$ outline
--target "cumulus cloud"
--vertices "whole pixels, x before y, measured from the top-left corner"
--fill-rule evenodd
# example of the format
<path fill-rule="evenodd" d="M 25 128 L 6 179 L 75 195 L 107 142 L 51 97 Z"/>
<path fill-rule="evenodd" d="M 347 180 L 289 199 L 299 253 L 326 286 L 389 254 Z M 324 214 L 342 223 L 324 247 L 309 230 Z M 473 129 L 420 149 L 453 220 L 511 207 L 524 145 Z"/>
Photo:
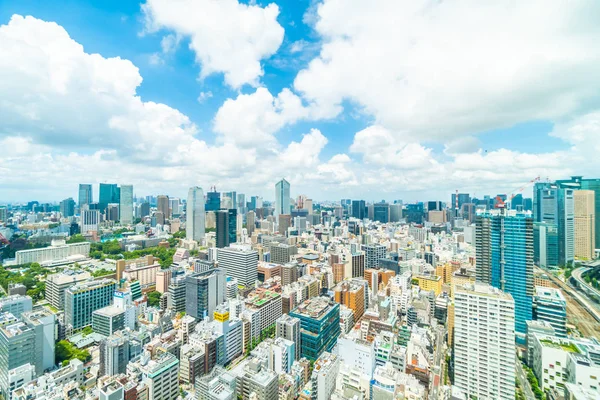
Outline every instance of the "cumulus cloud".
<path fill-rule="evenodd" d="M 270 4 L 264 8 L 254 4 L 244 4 L 234 0 L 149 0 L 141 6 L 146 19 L 146 31 L 153 32 L 163 29 L 175 32 L 173 38 L 181 36 L 190 39 L 190 47 L 196 55 L 196 60 L 201 66 L 200 78 L 204 78 L 214 73 L 223 73 L 226 83 L 235 89 L 245 84 L 257 86 L 263 73 L 261 62 L 275 53 L 283 42 L 284 30 L 276 20 L 280 10 L 276 4 Z M 169 39 L 166 44 L 163 38 L 163 48 L 173 49 L 174 39 Z"/>
<path fill-rule="evenodd" d="M 506 1 L 484 2 L 475 0 L 455 2 L 432 2 L 428 0 L 385 0 L 374 2 L 355 0 L 322 0 L 314 12 L 314 28 L 323 41 L 321 52 L 295 79 L 294 87 L 307 101 L 317 103 L 325 116 L 339 115 L 344 101 L 351 101 L 400 138 L 413 141 L 432 140 L 441 141 L 536 119 L 564 119 L 588 109 L 592 103 L 599 107 L 600 71 L 600 23 L 600 3 L 593 1 L 565 2 L 549 6 L 544 0 L 521 2 Z"/>

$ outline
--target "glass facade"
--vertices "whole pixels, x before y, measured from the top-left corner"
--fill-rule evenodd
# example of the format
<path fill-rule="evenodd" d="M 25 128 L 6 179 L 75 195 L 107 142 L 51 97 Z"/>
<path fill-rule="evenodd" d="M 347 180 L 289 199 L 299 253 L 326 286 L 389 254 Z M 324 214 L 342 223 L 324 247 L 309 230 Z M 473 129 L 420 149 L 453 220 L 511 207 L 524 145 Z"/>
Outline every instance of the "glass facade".
<path fill-rule="evenodd" d="M 301 356 L 313 361 L 317 359 L 324 351 L 331 352 L 335 345 L 340 334 L 340 317 L 339 304 L 333 303 L 328 305 L 328 309 L 322 314 L 318 316 L 313 316 L 308 313 L 300 311 L 298 308 L 288 314 L 291 316 L 300 319 L 301 329 Z"/>

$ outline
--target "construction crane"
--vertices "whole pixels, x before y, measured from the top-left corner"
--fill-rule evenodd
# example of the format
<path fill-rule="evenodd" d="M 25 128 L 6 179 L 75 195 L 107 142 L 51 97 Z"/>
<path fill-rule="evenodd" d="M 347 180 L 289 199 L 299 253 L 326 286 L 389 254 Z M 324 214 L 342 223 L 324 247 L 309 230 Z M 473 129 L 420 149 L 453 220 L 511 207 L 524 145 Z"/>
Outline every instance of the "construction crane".
<path fill-rule="evenodd" d="M 504 200 L 499 196 L 495 196 L 496 203 L 495 208 L 506 208 L 506 204 L 511 202 L 516 196 L 516 195 L 520 194 L 528 187 L 536 182 L 540 181 L 540 176 L 537 176 L 528 182 L 524 185 L 512 191 L 511 195 L 506 198 L 508 199 Z"/>

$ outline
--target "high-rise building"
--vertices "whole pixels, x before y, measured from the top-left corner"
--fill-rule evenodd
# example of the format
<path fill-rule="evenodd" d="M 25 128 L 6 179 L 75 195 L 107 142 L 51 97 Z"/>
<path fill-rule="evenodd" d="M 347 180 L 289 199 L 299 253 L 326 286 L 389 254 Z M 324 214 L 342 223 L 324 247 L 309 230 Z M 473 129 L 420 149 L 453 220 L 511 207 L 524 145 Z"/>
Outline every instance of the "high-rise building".
<path fill-rule="evenodd" d="M 121 185 L 120 190 L 119 215 L 119 219 L 122 224 L 133 224 L 133 185 Z"/>
<path fill-rule="evenodd" d="M 368 245 L 363 248 L 366 254 L 365 263 L 365 268 L 379 268 L 379 259 L 384 259 L 386 256 L 387 249 L 385 245 L 375 244 L 371 244 L 373 245 Z"/>
<path fill-rule="evenodd" d="M 99 208 L 101 213 L 105 213 L 104 212 L 109 204 L 116 204 L 120 203 L 120 192 L 119 188 L 117 184 L 113 184 L 99 183 Z"/>
<path fill-rule="evenodd" d="M 139 207 L 139 218 L 143 218 L 149 216 L 150 216 L 150 203 L 147 202 L 143 202 Z"/>
<path fill-rule="evenodd" d="M 388 223 L 390 220 L 390 206 L 388 203 L 381 201 L 383 202 L 377 203 L 373 204 L 374 220 L 383 223 Z"/>
<path fill-rule="evenodd" d="M 0 299 L 0 313 L 9 312 L 17 318 L 20 318 L 22 313 L 32 311 L 32 299 L 30 296 L 22 295 L 12 295 Z"/>
<path fill-rule="evenodd" d="M 361 251 L 352 253 L 351 259 L 352 275 L 353 278 L 360 277 L 364 277 L 365 265 L 365 252 Z"/>
<path fill-rule="evenodd" d="M 281 214 L 291 214 L 290 197 L 290 184 L 287 180 L 283 179 L 275 184 L 275 214 L 276 218 Z"/>
<path fill-rule="evenodd" d="M 152 360 L 142 368 L 142 380 L 148 385 L 148 398 L 158 400 L 174 400 L 178 398 L 179 394 L 179 381 L 178 377 L 179 367 L 179 362 L 178 358 L 169 352 L 166 352 Z"/>
<path fill-rule="evenodd" d="M 18 367 L 28 364 L 35 365 L 36 351 L 35 345 L 36 343 L 34 330 L 22 322 L 16 322 L 0 328 L 0 391 L 5 399 L 9 399 L 10 389 L 10 371 Z"/>
<path fill-rule="evenodd" d="M 454 357 L 455 385 L 466 394 L 467 398 L 510 400 L 514 399 L 515 393 L 515 307 L 513 299 L 510 295 L 488 285 L 476 283 L 475 285 L 466 285 L 462 287 L 457 287 L 455 295 L 454 318 Z"/>
<path fill-rule="evenodd" d="M 314 297 L 305 301 L 288 314 L 301 320 L 301 356 L 314 361 L 325 351 L 330 352 L 335 347 L 340 331 L 340 308 L 339 304 L 332 302 L 326 297 Z"/>
<path fill-rule="evenodd" d="M 339 283 L 333 288 L 335 302 L 344 305 L 353 311 L 354 321 L 359 321 L 363 316 L 365 309 L 365 300 L 364 285 L 363 285 L 356 281 L 348 280 Z"/>
<path fill-rule="evenodd" d="M 476 278 L 478 282 L 487 283 L 512 295 L 515 306 L 515 315 L 516 331 L 520 334 L 526 334 L 526 321 L 532 319 L 532 300 L 534 292 L 533 275 L 533 222 L 529 214 L 502 209 L 489 211 L 479 214 L 476 221 Z"/>
<path fill-rule="evenodd" d="M 69 199 L 62 200 L 60 203 L 60 212 L 63 217 L 71 217 L 75 215 L 75 201 L 71 198 L 67 198 Z"/>
<path fill-rule="evenodd" d="M 164 216 L 165 219 L 169 219 L 171 217 L 169 201 L 169 197 L 166 195 L 160 195 L 158 196 L 157 197 L 157 212 L 161 212 Z"/>
<path fill-rule="evenodd" d="M 89 232 L 98 232 L 98 226 L 100 222 L 100 210 L 90 210 L 86 209 L 81 212 L 80 229 L 81 233 L 85 234 Z"/>
<path fill-rule="evenodd" d="M 233 208 L 228 210 L 228 230 L 229 244 L 235 243 L 237 242 L 238 224 L 238 218 L 237 209 Z"/>
<path fill-rule="evenodd" d="M 268 245 L 269 249 L 272 263 L 283 264 L 289 263 L 292 256 L 297 254 L 297 250 L 296 246 L 288 244 L 276 242 L 272 242 Z"/>
<path fill-rule="evenodd" d="M 92 185 L 90 184 L 79 184 L 79 193 L 78 195 L 79 207 L 81 210 L 84 206 L 89 204 L 93 202 L 93 198 Z"/>
<path fill-rule="evenodd" d="M 538 286 L 535 293 L 533 311 L 533 316 L 536 321 L 546 321 L 553 327 L 555 335 L 560 337 L 567 338 L 567 333 L 566 325 L 567 319 L 566 308 L 566 301 L 560 289 L 542 287 Z"/>
<path fill-rule="evenodd" d="M 221 204 L 220 193 L 216 191 L 216 188 L 215 190 L 207 192 L 207 197 L 205 207 L 205 211 L 216 211 L 220 209 L 221 208 Z"/>
<path fill-rule="evenodd" d="M 295 360 L 299 360 L 301 357 L 301 338 L 300 331 L 301 327 L 300 320 L 287 314 L 285 314 L 277 319 L 276 324 L 276 337 L 280 337 L 290 341 L 294 342 L 295 346 L 294 353 L 295 351 Z"/>
<path fill-rule="evenodd" d="M 35 353 L 33 365 L 35 366 L 36 374 L 40 377 L 45 371 L 54 367 L 55 363 L 55 345 L 56 339 L 55 335 L 56 323 L 56 315 L 47 309 L 38 309 L 40 310 L 26 312 L 22 314 L 22 319 L 25 324 L 34 331 L 35 337 Z"/>
<path fill-rule="evenodd" d="M 541 222 L 534 222 L 534 263 L 543 268 L 553 267 L 559 265 L 559 251 L 558 228 L 556 224 Z"/>
<path fill-rule="evenodd" d="M 186 314 L 195 318 L 201 320 L 207 317 L 212 318 L 215 310 L 217 306 L 226 300 L 226 281 L 225 270 L 222 268 L 215 268 L 202 273 L 195 273 L 186 277 L 186 299 L 185 306 Z"/>
<path fill-rule="evenodd" d="M 196 186 L 189 189 L 186 207 L 186 237 L 188 240 L 192 240 L 200 242 L 204 239 L 205 233 L 205 211 L 204 196 L 202 188 Z"/>
<path fill-rule="evenodd" d="M 366 205 L 364 200 L 352 200 L 351 210 L 352 212 L 352 217 L 363 220 L 366 216 L 365 213 Z"/>
<path fill-rule="evenodd" d="M 595 217 L 595 193 L 591 190 L 574 190 L 574 255 L 581 260 L 592 260 L 595 256 Z"/>
<path fill-rule="evenodd" d="M 81 270 L 66 269 L 60 273 L 49 275 L 46 279 L 46 298 L 51 305 L 56 308 L 62 310 L 64 310 L 65 292 L 68 288 L 91 278 L 91 273 Z"/>
<path fill-rule="evenodd" d="M 581 176 L 574 176 L 569 180 L 561 180 L 556 182 L 560 187 L 567 188 L 586 190 L 594 191 L 595 199 L 595 215 L 600 215 L 600 179 L 597 178 L 585 179 Z M 600 248 L 600 218 L 595 218 L 595 248 Z"/>
<path fill-rule="evenodd" d="M 279 233 L 285 236 L 289 235 L 288 234 L 288 231 L 291 226 L 291 215 L 289 214 L 279 214 L 278 219 L 278 229 Z"/>
<path fill-rule="evenodd" d="M 226 248 L 219 248 L 217 251 L 217 259 L 220 267 L 225 268 L 226 273 L 227 275 L 237 279 L 239 283 L 248 287 L 253 287 L 257 279 L 258 274 L 257 270 L 258 266 L 258 253 L 254 250 L 246 250 L 241 248 L 230 247 Z"/>
<path fill-rule="evenodd" d="M 566 265 L 574 260 L 574 189 L 568 187 L 564 187 L 551 183 L 543 182 L 535 184 L 534 191 L 534 218 L 536 222 L 545 222 L 546 224 L 556 226 L 558 235 L 558 265 Z"/>
<path fill-rule="evenodd" d="M 69 288 L 65 291 L 65 326 L 70 329 L 77 330 L 92 324 L 92 313 L 96 310 L 103 308 L 111 304 L 116 286 L 116 282 L 112 279 L 102 279 L 102 280 L 83 282 Z"/>
<path fill-rule="evenodd" d="M 229 229 L 229 214 L 228 210 L 219 210 L 215 212 L 216 226 L 216 248 L 223 248 L 229 246 L 230 242 Z"/>
<path fill-rule="evenodd" d="M 251 237 L 255 229 L 255 223 L 256 215 L 254 211 L 249 211 L 246 215 L 246 227 L 248 236 Z"/>

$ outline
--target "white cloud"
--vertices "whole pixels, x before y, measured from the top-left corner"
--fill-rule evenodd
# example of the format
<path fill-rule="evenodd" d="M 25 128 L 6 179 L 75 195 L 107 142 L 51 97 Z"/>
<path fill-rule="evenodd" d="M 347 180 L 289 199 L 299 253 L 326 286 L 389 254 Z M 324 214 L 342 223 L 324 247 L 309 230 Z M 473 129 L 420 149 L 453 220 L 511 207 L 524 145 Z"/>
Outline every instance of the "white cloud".
<path fill-rule="evenodd" d="M 148 0 L 142 7 L 146 20 L 146 30 L 151 32 L 163 29 L 173 31 L 179 36 L 190 38 L 190 48 L 195 52 L 197 61 L 201 66 L 201 79 L 215 73 L 223 73 L 227 84 L 234 88 L 238 88 L 245 84 L 258 85 L 259 79 L 263 74 L 261 62 L 275 53 L 283 42 L 284 30 L 276 20 L 280 10 L 276 4 L 270 4 L 264 8 L 253 4 L 248 5 L 240 3 L 236 0 Z"/>
<path fill-rule="evenodd" d="M 224 142 L 234 142 L 239 145 L 249 147 L 265 145 L 273 147 L 275 133 L 285 126 L 306 117 L 309 112 L 302 104 L 301 99 L 286 88 L 274 98 L 267 88 L 259 87 L 253 94 L 241 94 L 235 99 L 228 99 L 219 109 L 214 120 L 214 130 L 221 135 Z"/>
<path fill-rule="evenodd" d="M 329 140 L 317 129 L 313 129 L 307 134 L 303 135 L 302 140 L 299 142 L 292 141 L 282 153 L 280 153 L 279 158 L 280 163 L 288 167 L 308 168 L 317 166 L 319 162 L 319 155 Z"/>
<path fill-rule="evenodd" d="M 203 103 L 208 99 L 213 97 L 213 93 L 210 91 L 205 91 L 201 92 L 197 99 L 197 100 L 199 103 Z"/>
<path fill-rule="evenodd" d="M 542 0 L 519 2 L 507 1 L 485 2 L 475 0 L 435 2 L 427 0 L 384 0 L 373 2 L 358 0 L 323 0 L 317 7 L 313 21 L 315 30 L 323 40 L 321 54 L 296 76 L 294 87 L 309 102 L 315 102 L 325 116 L 336 116 L 341 110 L 343 100 L 348 100 L 358 105 L 380 125 L 385 126 L 398 138 L 414 141 L 433 140 L 441 141 L 535 119 L 557 120 L 570 117 L 594 105 L 599 107 L 600 73 L 600 23 L 600 3 L 595 1 L 565 2 L 551 4 Z"/>

